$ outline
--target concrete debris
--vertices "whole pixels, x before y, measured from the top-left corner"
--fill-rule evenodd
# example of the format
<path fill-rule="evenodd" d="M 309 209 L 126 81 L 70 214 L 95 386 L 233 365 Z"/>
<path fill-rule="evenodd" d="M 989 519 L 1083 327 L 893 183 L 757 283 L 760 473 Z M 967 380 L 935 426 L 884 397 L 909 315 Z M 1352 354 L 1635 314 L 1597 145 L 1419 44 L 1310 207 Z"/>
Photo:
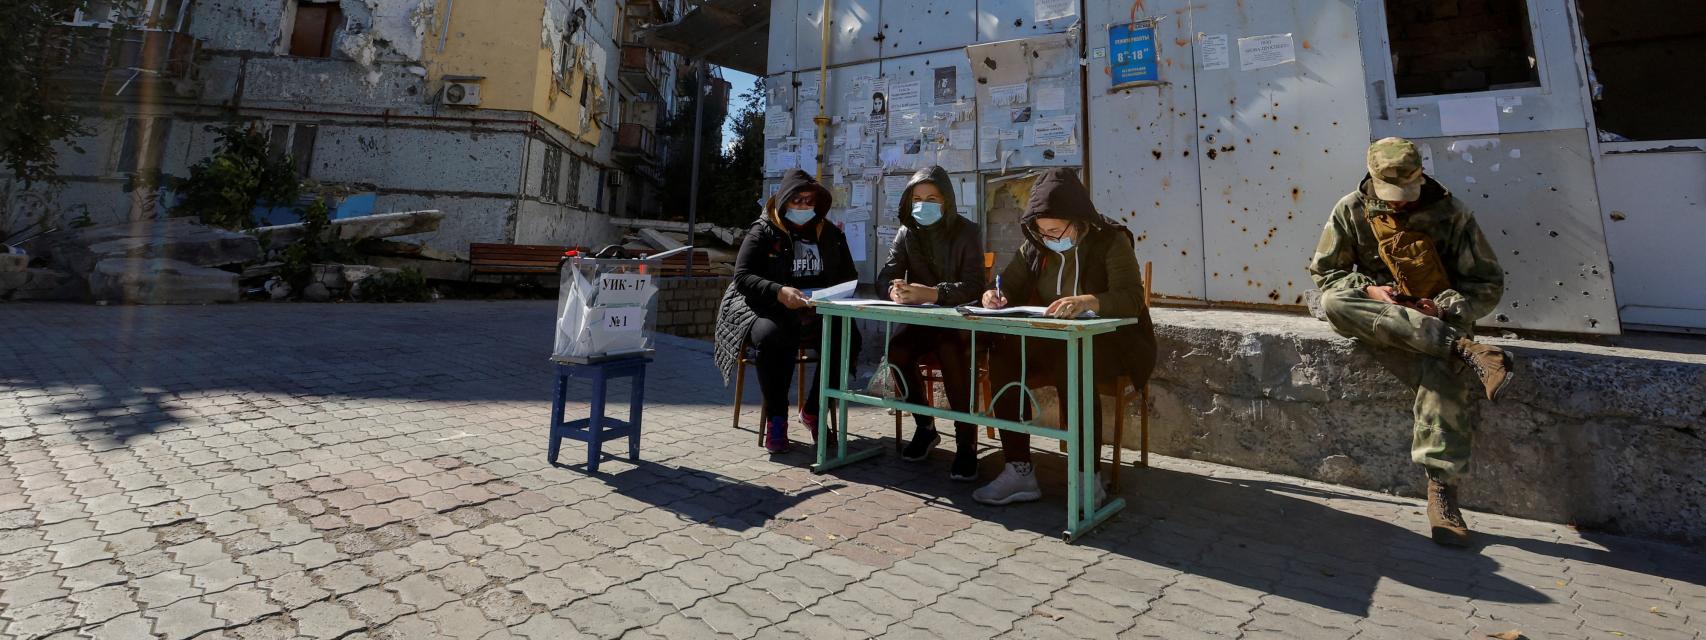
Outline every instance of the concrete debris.
<path fill-rule="evenodd" d="M 662 251 L 672 250 L 686 246 L 684 242 L 678 240 L 663 232 L 649 228 L 643 228 L 636 231 L 640 239 L 652 248 Z"/>
<path fill-rule="evenodd" d="M 302 296 L 304 300 L 312 302 L 326 302 L 331 300 L 332 294 L 328 288 L 323 283 L 317 282 L 313 282 L 305 287 Z"/>
<path fill-rule="evenodd" d="M 103 259 L 96 264 L 88 280 L 91 295 L 97 302 L 135 304 L 205 304 L 237 301 L 239 293 L 236 273 L 204 267 L 181 261 L 161 258 L 123 257 Z"/>
<path fill-rule="evenodd" d="M 413 258 L 434 261 L 465 262 L 469 259 L 466 255 L 451 251 L 435 248 L 424 244 L 382 239 L 371 239 L 359 248 L 369 256 L 387 256 Z"/>
<path fill-rule="evenodd" d="M 24 254 L 20 254 L 0 253 L 0 274 L 24 272 L 28 267 L 29 256 Z"/>
<path fill-rule="evenodd" d="M 69 274 L 55 269 L 39 268 L 28 268 L 20 271 L 0 272 L 0 300 L 19 301 L 63 301 L 80 299 L 83 293 L 82 282 Z"/>
<path fill-rule="evenodd" d="M 330 226 L 337 239 L 356 240 L 370 238 L 384 238 L 436 231 L 444 217 L 444 212 L 436 210 L 388 213 L 340 219 L 330 221 Z M 272 246 L 283 246 L 299 240 L 303 234 L 303 224 L 295 224 L 261 227 L 254 230 L 258 234 L 269 234 Z"/>
<path fill-rule="evenodd" d="M 189 218 L 168 218 L 103 225 L 66 231 L 43 236 L 37 245 L 53 263 L 81 277 L 89 277 L 98 262 L 119 258 L 160 258 L 202 267 L 210 267 L 248 263 L 260 257 L 260 245 L 254 236 L 206 225 Z"/>

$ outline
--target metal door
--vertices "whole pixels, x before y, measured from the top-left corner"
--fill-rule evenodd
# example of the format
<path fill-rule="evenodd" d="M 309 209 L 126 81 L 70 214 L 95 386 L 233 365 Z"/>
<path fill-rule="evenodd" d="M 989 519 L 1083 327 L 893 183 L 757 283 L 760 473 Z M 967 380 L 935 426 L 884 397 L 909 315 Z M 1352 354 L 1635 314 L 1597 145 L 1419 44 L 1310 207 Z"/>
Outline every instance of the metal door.
<path fill-rule="evenodd" d="M 1211 301 L 1302 306 L 1304 291 L 1314 287 L 1306 267 L 1331 208 L 1363 177 L 1369 128 L 1366 101 L 1359 88 L 1364 79 L 1355 4 L 1314 0 L 1198 4 L 1187 12 L 1199 48 L 1211 44 L 1222 57 L 1216 60 L 1196 59 L 1197 119 L 1207 297 Z M 1261 58 L 1240 52 L 1241 39 L 1266 37 L 1272 43 L 1288 37 L 1295 60 L 1261 67 Z"/>
<path fill-rule="evenodd" d="M 1099 211 L 1124 223 L 1135 234 L 1138 260 L 1154 264 L 1156 296 L 1193 300 L 1205 299 L 1200 181 L 1198 173 L 1196 87 L 1192 28 L 1186 0 L 1170 0 L 1129 5 L 1125 3 L 1087 2 L 1088 91 L 1089 161 L 1086 179 Z M 1161 85 L 1110 91 L 1109 26 L 1157 17 Z"/>

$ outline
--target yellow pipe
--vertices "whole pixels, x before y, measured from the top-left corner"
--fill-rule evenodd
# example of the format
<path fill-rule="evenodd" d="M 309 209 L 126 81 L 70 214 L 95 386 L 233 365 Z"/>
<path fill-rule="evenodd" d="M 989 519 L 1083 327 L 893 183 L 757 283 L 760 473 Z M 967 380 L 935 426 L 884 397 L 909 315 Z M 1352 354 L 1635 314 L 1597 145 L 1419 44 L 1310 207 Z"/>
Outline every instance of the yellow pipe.
<path fill-rule="evenodd" d="M 831 0 L 822 0 L 821 18 L 822 30 L 820 41 L 820 71 L 818 81 L 818 114 L 813 118 L 816 126 L 817 154 L 817 168 L 816 177 L 821 181 L 825 181 L 827 151 L 826 147 L 827 131 L 830 121 L 826 114 L 825 105 L 828 97 L 826 92 L 827 74 L 827 59 L 830 37 Z"/>

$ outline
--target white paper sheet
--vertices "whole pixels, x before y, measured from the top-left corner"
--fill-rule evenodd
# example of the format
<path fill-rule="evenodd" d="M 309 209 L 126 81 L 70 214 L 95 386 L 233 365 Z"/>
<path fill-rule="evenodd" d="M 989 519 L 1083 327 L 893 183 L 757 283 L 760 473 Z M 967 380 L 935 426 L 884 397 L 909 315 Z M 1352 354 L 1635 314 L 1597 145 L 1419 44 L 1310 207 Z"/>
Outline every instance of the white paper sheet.
<path fill-rule="evenodd" d="M 620 305 L 635 305 L 644 304 L 656 291 L 650 275 L 637 273 L 606 273 L 599 276 L 597 304 L 609 306 Z"/>
<path fill-rule="evenodd" d="M 969 128 L 956 128 L 948 130 L 948 141 L 949 147 L 955 150 L 969 150 L 974 147 L 973 140 L 974 142 L 973 130 Z"/>
<path fill-rule="evenodd" d="M 1061 87 L 1041 87 L 1037 92 L 1036 109 L 1040 111 L 1059 111 L 1065 109 L 1065 89 Z"/>
<path fill-rule="evenodd" d="M 1073 139 L 1076 128 L 1076 117 L 1071 115 L 1041 118 L 1033 129 L 1034 133 L 1034 145 L 1054 145 L 1070 143 Z"/>
<path fill-rule="evenodd" d="M 777 166 L 783 171 L 794 168 L 798 168 L 800 164 L 797 153 L 790 151 L 782 151 L 777 154 Z"/>
<path fill-rule="evenodd" d="M 1214 34 L 1204 36 L 1200 41 L 1201 61 L 1201 69 L 1206 70 L 1219 70 L 1228 69 L 1230 56 L 1229 38 L 1227 34 Z"/>
<path fill-rule="evenodd" d="M 898 234 L 899 227 L 895 226 L 878 226 L 876 231 L 877 239 L 877 245 L 885 249 L 892 247 L 895 239 Z"/>
<path fill-rule="evenodd" d="M 797 152 L 798 161 L 801 163 L 810 163 L 815 164 L 818 153 L 818 148 L 815 142 L 810 142 L 806 143 L 801 143 Z"/>
<path fill-rule="evenodd" d="M 852 182 L 849 206 L 854 208 L 868 206 L 871 199 L 871 184 L 864 180 L 856 180 Z"/>
<path fill-rule="evenodd" d="M 867 205 L 862 207 L 850 208 L 844 211 L 842 215 L 843 220 L 850 223 L 857 222 L 866 222 L 870 220 L 871 216 L 871 212 Z"/>
<path fill-rule="evenodd" d="M 774 147 L 765 149 L 764 156 L 764 171 L 767 173 L 775 173 L 782 170 L 779 161 L 779 157 L 780 150 Z"/>
<path fill-rule="evenodd" d="M 1499 133 L 1500 129 L 1496 99 L 1491 97 L 1481 97 L 1451 100 L 1443 100 L 1439 102 L 1441 134 L 1446 135 L 1466 135 Z"/>
<path fill-rule="evenodd" d="M 858 284 L 858 280 L 852 280 L 835 285 L 819 289 L 811 290 L 809 296 L 811 301 L 816 301 L 835 300 L 850 297 L 855 291 Z"/>
<path fill-rule="evenodd" d="M 771 105 L 766 112 L 764 133 L 766 138 L 774 139 L 787 137 L 792 130 L 793 119 L 791 111 L 785 105 Z"/>
<path fill-rule="evenodd" d="M 921 83 L 917 81 L 892 84 L 889 96 L 889 109 L 891 113 L 906 111 L 918 111 L 921 106 Z"/>
<path fill-rule="evenodd" d="M 1028 86 L 1025 82 L 1000 85 L 990 85 L 989 92 L 991 100 L 997 106 L 1002 106 L 1022 104 L 1028 101 Z"/>
<path fill-rule="evenodd" d="M 999 309 L 987 309 L 980 307 L 967 306 L 960 308 L 963 314 L 977 316 L 1030 317 L 1048 317 L 1047 306 L 1012 306 Z M 1094 312 L 1084 311 L 1075 318 L 1089 319 L 1098 317 Z"/>
<path fill-rule="evenodd" d="M 1238 40 L 1242 71 L 1247 71 L 1271 67 L 1295 61 L 1294 39 L 1291 33 L 1243 37 Z"/>
<path fill-rule="evenodd" d="M 863 142 L 865 131 L 865 125 L 861 122 L 847 122 L 844 126 L 843 131 L 843 135 L 847 141 L 849 147 L 857 146 Z"/>
<path fill-rule="evenodd" d="M 883 183 L 885 209 L 891 211 L 898 211 L 902 194 L 909 180 L 909 176 L 884 176 Z"/>
<path fill-rule="evenodd" d="M 867 257 L 867 232 L 866 223 L 861 221 L 847 221 L 843 227 L 851 257 L 855 261 L 864 261 Z"/>
<path fill-rule="evenodd" d="M 1077 2 L 1073 0 L 1034 0 L 1035 18 L 1038 21 L 1054 20 L 1075 15 Z"/>

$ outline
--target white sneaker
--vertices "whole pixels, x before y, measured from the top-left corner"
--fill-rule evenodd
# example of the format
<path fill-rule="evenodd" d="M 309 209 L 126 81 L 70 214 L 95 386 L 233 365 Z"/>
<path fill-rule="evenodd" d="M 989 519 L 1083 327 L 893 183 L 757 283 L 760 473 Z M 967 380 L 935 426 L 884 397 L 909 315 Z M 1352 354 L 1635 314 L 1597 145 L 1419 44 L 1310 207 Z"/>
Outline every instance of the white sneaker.
<path fill-rule="evenodd" d="M 1034 501 L 1040 499 L 1041 495 L 1032 464 L 1025 462 L 1009 462 L 994 481 L 974 491 L 972 497 L 978 502 L 990 505 L 1004 505 L 1016 502 Z"/>

